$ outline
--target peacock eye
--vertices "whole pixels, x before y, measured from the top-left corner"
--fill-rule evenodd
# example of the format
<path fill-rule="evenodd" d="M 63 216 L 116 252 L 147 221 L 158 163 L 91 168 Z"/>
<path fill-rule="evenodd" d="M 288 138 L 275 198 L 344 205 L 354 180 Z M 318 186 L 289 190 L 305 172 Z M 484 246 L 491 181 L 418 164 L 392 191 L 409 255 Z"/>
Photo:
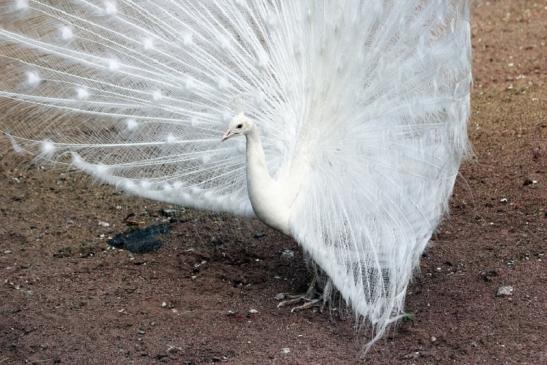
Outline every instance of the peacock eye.
<path fill-rule="evenodd" d="M 238 124 L 236 127 L 237 129 L 241 129 L 243 125 L 242 124 Z"/>

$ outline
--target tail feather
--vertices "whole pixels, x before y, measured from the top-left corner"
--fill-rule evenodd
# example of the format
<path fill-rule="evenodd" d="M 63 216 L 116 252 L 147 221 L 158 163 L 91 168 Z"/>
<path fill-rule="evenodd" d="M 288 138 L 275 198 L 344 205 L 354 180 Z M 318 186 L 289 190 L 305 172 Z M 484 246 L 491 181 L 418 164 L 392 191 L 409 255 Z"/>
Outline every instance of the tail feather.
<path fill-rule="evenodd" d="M 422 252 L 445 210 L 458 168 L 467 151 L 466 121 L 469 114 L 470 60 L 470 34 L 467 0 L 358 1 L 206 0 L 123 0 L 63 2 L 51 0 L 12 0 L 0 7 L 0 68 L 6 76 L 0 79 L 0 127 L 18 148 L 61 163 L 69 163 L 106 182 L 141 196 L 194 207 L 252 214 L 246 188 L 244 141 L 232 140 L 220 145 L 221 134 L 232 117 L 243 111 L 260 126 L 269 172 L 276 178 L 294 176 L 299 188 L 291 219 L 292 234 L 331 280 L 358 317 L 372 322 L 378 338 L 402 312 L 406 288 Z"/>

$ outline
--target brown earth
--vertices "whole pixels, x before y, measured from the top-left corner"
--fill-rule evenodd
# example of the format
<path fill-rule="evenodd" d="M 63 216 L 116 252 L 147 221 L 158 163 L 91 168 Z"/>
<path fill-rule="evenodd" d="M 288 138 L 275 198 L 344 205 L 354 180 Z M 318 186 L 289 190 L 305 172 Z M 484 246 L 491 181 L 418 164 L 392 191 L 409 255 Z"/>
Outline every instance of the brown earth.
<path fill-rule="evenodd" d="M 206 364 L 215 362 L 233 364 L 359 364 L 360 344 L 350 322 L 337 315 L 310 311 L 291 314 L 288 309 L 277 309 L 274 297 L 278 292 L 297 292 L 304 289 L 309 278 L 297 244 L 257 222 L 183 209 L 173 217 L 165 205 L 122 195 L 110 188 L 92 184 L 89 179 L 66 171 L 44 170 L 9 152 L 5 142 L 0 159 L 0 364 Z M 421 263 L 421 272 L 409 290 L 406 307 L 414 319 L 403 322 L 369 352 L 365 359 L 368 364 L 547 364 L 547 192 L 547 1 L 502 0 L 475 2 L 473 14 L 474 70 L 473 114 L 469 129 L 476 157 L 463 166 L 451 204 L 451 213 L 434 238 Z M 105 240 L 135 224 L 142 228 L 161 222 L 169 222 L 170 232 L 163 236 L 164 246 L 158 251 L 141 255 L 108 248 Z M 510 285 L 514 290 L 511 296 L 495 296 L 499 287 Z M 296 252 L 294 259 L 280 255 L 286 248 Z"/>

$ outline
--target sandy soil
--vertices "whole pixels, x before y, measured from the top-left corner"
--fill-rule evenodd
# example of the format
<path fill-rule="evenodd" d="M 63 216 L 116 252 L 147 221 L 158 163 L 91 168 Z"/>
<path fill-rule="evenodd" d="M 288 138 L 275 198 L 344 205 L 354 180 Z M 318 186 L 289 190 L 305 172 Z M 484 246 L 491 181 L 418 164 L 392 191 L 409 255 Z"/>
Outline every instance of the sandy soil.
<path fill-rule="evenodd" d="M 297 244 L 257 222 L 189 210 L 171 212 L 168 206 L 123 195 L 73 172 L 43 169 L 8 151 L 4 140 L 0 156 L 0 364 L 210 364 L 358 364 L 360 344 L 350 321 L 334 313 L 305 312 L 292 313 L 287 309 L 277 309 L 276 293 L 303 291 L 309 278 Z M 423 258 L 420 273 L 408 292 L 407 309 L 414 319 L 403 322 L 365 356 L 368 364 L 547 364 L 547 183 L 547 1 L 502 0 L 475 2 L 473 28 L 475 84 L 473 95 L 473 113 L 469 128 L 476 156 L 463 166 L 451 204 L 451 214 L 443 223 Z M 160 237 L 164 245 L 156 252 L 134 255 L 125 250 L 109 249 L 106 239 L 133 228 L 141 229 L 164 222 L 170 231 Z M 496 296 L 501 286 L 513 286 L 511 296 Z M 282 254 L 286 250 L 295 251 L 294 259 Z"/>

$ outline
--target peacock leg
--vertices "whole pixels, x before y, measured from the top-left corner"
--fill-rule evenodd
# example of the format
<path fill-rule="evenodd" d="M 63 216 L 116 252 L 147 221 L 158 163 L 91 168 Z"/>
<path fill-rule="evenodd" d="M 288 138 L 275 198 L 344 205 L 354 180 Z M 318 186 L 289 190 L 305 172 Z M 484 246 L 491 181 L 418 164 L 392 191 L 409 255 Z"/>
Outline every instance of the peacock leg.
<path fill-rule="evenodd" d="M 328 300 L 332 284 L 329 278 L 323 290 L 317 288 L 318 279 L 318 275 L 315 274 L 306 292 L 298 295 L 292 295 L 283 293 L 277 294 L 287 299 L 280 302 L 277 307 L 279 308 L 298 304 L 303 302 L 303 304 L 292 307 L 291 312 L 306 310 L 316 307 L 319 307 L 322 312 Z"/>

